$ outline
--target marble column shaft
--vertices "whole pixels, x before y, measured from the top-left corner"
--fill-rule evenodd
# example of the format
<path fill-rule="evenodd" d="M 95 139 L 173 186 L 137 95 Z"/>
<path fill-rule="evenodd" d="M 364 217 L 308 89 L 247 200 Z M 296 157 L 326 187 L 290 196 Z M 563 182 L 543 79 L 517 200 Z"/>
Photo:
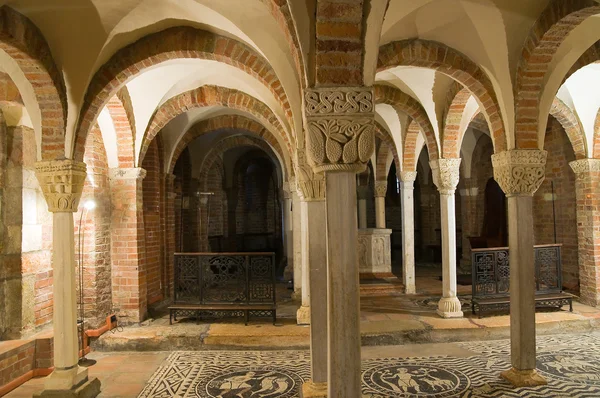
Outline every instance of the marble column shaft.
<path fill-rule="evenodd" d="M 367 219 L 367 200 L 369 189 L 367 186 L 360 186 L 357 188 L 358 208 L 358 229 L 366 229 L 368 224 Z"/>
<path fill-rule="evenodd" d="M 492 155 L 494 177 L 508 198 L 510 278 L 510 324 L 512 369 L 502 373 L 503 377 L 516 386 L 529 386 L 545 384 L 545 380 L 536 372 L 535 281 L 534 244 L 533 215 L 533 196 L 543 181 L 546 161 L 546 151 L 534 150 L 512 150 Z"/>
<path fill-rule="evenodd" d="M 416 172 L 405 171 L 407 172 L 401 172 L 401 182 L 400 186 L 401 194 L 402 230 L 402 276 L 406 294 L 416 294 L 415 266 L 415 255 L 414 216 L 414 182 L 416 178 Z"/>
<path fill-rule="evenodd" d="M 387 190 L 387 181 L 375 181 L 375 199 L 376 221 L 376 228 L 385 229 L 386 227 L 386 216 L 385 201 Z"/>
<path fill-rule="evenodd" d="M 454 318 L 463 316 L 461 304 L 457 297 L 456 243 L 456 224 L 455 201 L 455 192 L 459 179 L 459 169 L 461 159 L 438 159 L 430 162 L 432 169 L 434 183 L 437 187 L 440 194 L 442 247 L 442 265 L 443 295 L 438 304 L 438 314 L 444 318 Z"/>

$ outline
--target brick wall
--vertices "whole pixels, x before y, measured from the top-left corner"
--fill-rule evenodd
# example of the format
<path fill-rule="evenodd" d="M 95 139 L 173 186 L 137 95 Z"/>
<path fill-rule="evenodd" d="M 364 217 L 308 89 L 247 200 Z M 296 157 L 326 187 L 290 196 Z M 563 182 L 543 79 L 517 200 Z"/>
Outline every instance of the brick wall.
<path fill-rule="evenodd" d="M 24 337 L 49 325 L 52 320 L 52 271 L 51 260 L 52 234 L 52 219 L 36 179 L 34 167 L 36 156 L 35 133 L 32 129 L 21 126 L 7 128 L 2 117 L 0 120 L 0 193 L 2 202 L 1 211 L 0 243 L 1 247 L 0 266 L 0 340 Z"/>
<path fill-rule="evenodd" d="M 161 187 L 159 149 L 156 141 L 152 142 L 141 167 L 146 170 L 146 176 L 143 181 L 143 202 L 145 234 L 146 261 L 147 277 L 147 300 L 149 305 L 162 300 L 164 298 L 162 288 L 164 270 L 162 237 L 161 222 Z"/>
<path fill-rule="evenodd" d="M 578 265 L 578 250 L 575 176 L 568 162 L 575 160 L 575 156 L 567 136 L 562 127 L 554 118 L 550 118 L 546 132 L 544 149 L 548 151 L 544 181 L 534 196 L 534 224 L 535 244 L 547 244 L 554 243 L 554 227 L 556 223 L 556 243 L 562 243 L 563 286 L 573 289 L 577 288 L 579 276 Z M 554 196 L 551 192 L 554 188 Z"/>
<path fill-rule="evenodd" d="M 111 210 L 108 162 L 100 130 L 96 125 L 88 136 L 85 148 L 84 161 L 87 166 L 87 175 L 77 213 L 74 214 L 75 252 L 77 267 L 77 301 L 80 306 L 79 270 L 80 252 L 80 244 L 83 244 L 83 299 L 86 323 L 86 327 L 94 329 L 104 324 L 106 317 L 112 313 L 111 258 L 111 240 L 110 236 Z M 96 207 L 89 211 L 84 209 L 85 202 L 94 200 Z M 80 234 L 80 219 L 82 229 Z"/>

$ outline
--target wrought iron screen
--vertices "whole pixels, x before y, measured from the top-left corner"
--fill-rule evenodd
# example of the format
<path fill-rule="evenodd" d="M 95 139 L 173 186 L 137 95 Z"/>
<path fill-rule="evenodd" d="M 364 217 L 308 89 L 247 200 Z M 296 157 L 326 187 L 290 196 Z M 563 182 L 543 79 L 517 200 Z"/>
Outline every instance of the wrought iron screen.
<path fill-rule="evenodd" d="M 505 247 L 500 248 L 494 248 L 472 249 L 472 291 L 473 297 L 501 297 L 509 295 L 510 279 L 509 249 Z M 561 248 L 562 244 L 553 244 L 549 245 L 538 245 L 534 246 L 536 288 L 536 292 L 543 293 L 557 293 L 562 291 Z"/>
<path fill-rule="evenodd" d="M 276 303 L 275 288 L 275 253 L 175 253 L 175 303 L 180 304 L 259 304 Z"/>

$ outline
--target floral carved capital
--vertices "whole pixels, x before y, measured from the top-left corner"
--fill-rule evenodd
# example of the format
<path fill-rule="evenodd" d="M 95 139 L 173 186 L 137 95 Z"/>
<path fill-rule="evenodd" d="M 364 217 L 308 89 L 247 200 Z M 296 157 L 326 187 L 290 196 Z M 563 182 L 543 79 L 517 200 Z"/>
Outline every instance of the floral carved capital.
<path fill-rule="evenodd" d="M 36 163 L 36 175 L 45 198 L 50 212 L 76 212 L 83 189 L 86 176 L 86 163 L 75 161 L 68 159 L 63 160 L 58 160 Z"/>
<path fill-rule="evenodd" d="M 308 163 L 305 151 L 301 149 L 298 149 L 296 164 L 297 166 L 296 171 L 298 191 L 304 201 L 320 201 L 325 200 L 325 179 L 323 173 L 315 173 Z"/>
<path fill-rule="evenodd" d="M 547 152 L 542 150 L 511 150 L 492 155 L 492 162 L 494 174 L 494 178 L 507 196 L 531 196 L 535 193 L 542 183 L 544 179 Z"/>
<path fill-rule="evenodd" d="M 112 180 L 131 180 L 133 179 L 138 180 L 143 180 L 147 173 L 145 169 L 141 168 L 111 168 L 109 171 L 109 178 Z"/>
<path fill-rule="evenodd" d="M 388 187 L 387 181 L 375 181 L 374 186 L 375 193 L 375 197 L 385 197 L 387 192 L 387 185 Z"/>
<path fill-rule="evenodd" d="M 456 159 L 436 159 L 431 161 L 430 164 L 432 171 L 433 181 L 441 194 L 454 194 L 459 181 L 461 158 Z"/>
<path fill-rule="evenodd" d="M 415 171 L 402 171 L 400 174 L 400 180 L 403 182 L 413 182 L 415 181 L 417 176 L 417 172 Z"/>
<path fill-rule="evenodd" d="M 596 173 L 600 172 L 600 159 L 581 159 L 574 161 L 570 162 L 569 164 L 574 172 L 578 178 L 583 178 L 587 177 L 591 173 Z"/>
<path fill-rule="evenodd" d="M 364 87 L 355 88 L 325 88 L 313 89 L 305 91 L 305 113 L 308 127 L 307 138 L 308 156 L 316 173 L 327 171 L 340 171 L 361 172 L 374 151 L 374 110 L 372 89 Z"/>

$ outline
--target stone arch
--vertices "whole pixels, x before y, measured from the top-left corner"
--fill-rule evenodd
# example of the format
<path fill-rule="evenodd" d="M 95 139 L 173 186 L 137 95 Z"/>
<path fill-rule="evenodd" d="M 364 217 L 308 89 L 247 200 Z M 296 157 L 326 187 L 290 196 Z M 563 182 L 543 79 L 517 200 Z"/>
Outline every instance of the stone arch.
<path fill-rule="evenodd" d="M 508 140 L 499 106 L 492 83 L 485 71 L 463 54 L 445 45 L 436 42 L 417 39 L 411 39 L 388 43 L 380 48 L 377 71 L 383 71 L 398 66 L 412 66 L 433 69 L 456 80 L 469 90 L 478 102 L 493 132 L 492 136 L 496 152 L 506 151 Z"/>
<path fill-rule="evenodd" d="M 600 158 L 600 109 L 599 109 L 596 117 L 594 127 L 593 148 L 593 158 Z"/>
<path fill-rule="evenodd" d="M 91 81 L 85 96 L 75 140 L 75 157 L 79 156 L 85 137 L 101 110 L 115 93 L 125 84 L 141 72 L 166 61 L 180 58 L 214 60 L 236 67 L 257 79 L 270 90 L 281 105 L 291 126 L 292 111 L 287 96 L 279 79 L 267 60 L 250 47 L 233 39 L 195 28 L 180 26 L 164 30 L 147 36 L 117 51 L 95 74 Z"/>
<path fill-rule="evenodd" d="M 214 131 L 224 129 L 229 129 L 242 130 L 260 138 L 283 160 L 282 167 L 284 171 L 284 175 L 289 175 L 291 166 L 286 160 L 290 158 L 285 156 L 283 150 L 272 133 L 261 124 L 244 116 L 238 115 L 224 115 L 201 121 L 187 131 L 177 144 L 173 152 L 168 171 L 168 173 L 173 173 L 174 167 L 177 160 L 180 155 L 190 142 L 204 134 Z"/>
<path fill-rule="evenodd" d="M 390 105 L 397 111 L 405 113 L 417 123 L 425 135 L 429 153 L 430 159 L 437 159 L 439 156 L 437 141 L 433 129 L 426 112 L 419 102 L 400 90 L 392 87 L 380 85 L 376 85 L 374 90 L 376 103 L 382 103 Z"/>
<path fill-rule="evenodd" d="M 15 61 L 32 87 L 41 113 L 41 142 L 37 144 L 41 150 L 41 160 L 52 160 L 65 155 L 65 129 L 67 117 L 67 99 L 65 83 L 62 75 L 55 63 L 48 45 L 40 30 L 26 17 L 7 6 L 1 6 L 0 11 L 0 49 Z"/>
<path fill-rule="evenodd" d="M 156 110 L 151 119 L 143 138 L 139 159 L 142 161 L 144 157 L 149 144 L 163 127 L 170 121 L 179 115 L 183 114 L 191 109 L 218 105 L 232 109 L 243 111 L 257 118 L 263 125 L 272 126 L 278 131 L 282 139 L 287 145 L 288 153 L 292 153 L 290 142 L 284 131 L 283 127 L 275 115 L 268 106 L 255 98 L 245 93 L 238 90 L 225 88 L 218 86 L 210 86 L 206 85 L 183 93 L 171 98 L 164 103 Z"/>
<path fill-rule="evenodd" d="M 135 137 L 136 133 L 135 126 L 135 118 L 133 113 L 133 109 L 130 96 L 126 86 L 123 86 L 107 103 L 106 107 L 113 121 L 116 134 L 117 148 L 117 154 L 119 167 L 128 168 L 134 167 L 135 159 Z"/>
<path fill-rule="evenodd" d="M 466 104 L 471 96 L 471 92 L 467 89 L 463 88 L 455 95 L 451 103 L 447 114 L 445 120 L 444 128 L 441 141 L 442 151 L 442 158 L 460 158 L 460 146 L 464 132 L 460 131 L 461 120 L 465 111 Z"/>
<path fill-rule="evenodd" d="M 208 172 L 212 169 L 213 165 L 227 150 L 242 146 L 247 146 L 256 147 L 262 150 L 273 158 L 274 160 L 277 159 L 271 147 L 264 141 L 257 138 L 240 135 L 228 137 L 218 142 L 206 155 L 202 161 L 200 168 L 200 180 L 203 185 L 203 189 L 206 189 L 207 178 Z"/>
<path fill-rule="evenodd" d="M 523 48 L 523 54 L 518 66 L 515 85 L 516 99 L 516 148 L 538 148 L 539 142 L 538 132 L 540 121 L 540 104 L 542 100 L 544 83 L 554 56 L 567 36 L 588 17 L 600 13 L 600 4 L 590 0 L 576 0 L 570 1 L 552 0 L 540 16 L 532 28 Z"/>
<path fill-rule="evenodd" d="M 490 136 L 489 126 L 486 121 L 484 115 L 480 112 L 479 112 L 474 115 L 469 124 L 469 127 L 475 128 L 476 129 L 486 134 L 486 135 Z"/>
<path fill-rule="evenodd" d="M 375 136 L 381 140 L 381 144 L 376 157 L 376 167 L 375 165 L 376 175 L 378 180 L 385 180 L 389 171 L 389 165 L 390 155 L 398 171 L 400 170 L 400 159 L 393 140 L 388 131 L 383 126 L 376 122 L 375 127 Z"/>
<path fill-rule="evenodd" d="M 570 141 L 577 159 L 587 158 L 586 141 L 583 129 L 578 118 L 574 112 L 558 98 L 556 96 L 550 110 L 550 115 L 554 117 L 561 125 L 564 129 Z"/>

